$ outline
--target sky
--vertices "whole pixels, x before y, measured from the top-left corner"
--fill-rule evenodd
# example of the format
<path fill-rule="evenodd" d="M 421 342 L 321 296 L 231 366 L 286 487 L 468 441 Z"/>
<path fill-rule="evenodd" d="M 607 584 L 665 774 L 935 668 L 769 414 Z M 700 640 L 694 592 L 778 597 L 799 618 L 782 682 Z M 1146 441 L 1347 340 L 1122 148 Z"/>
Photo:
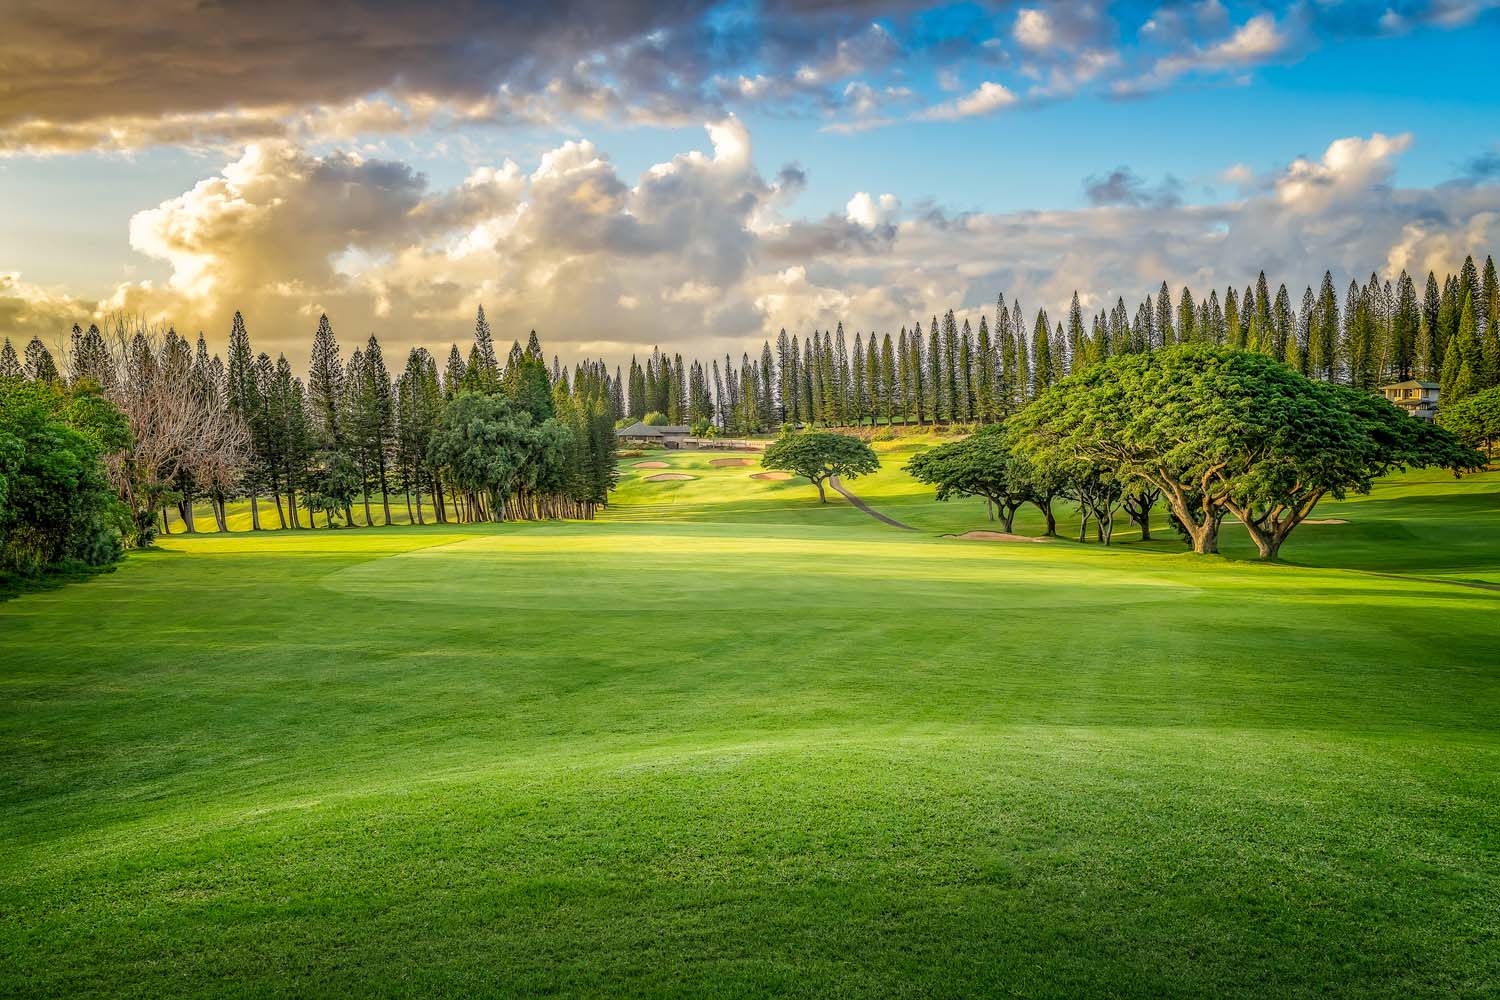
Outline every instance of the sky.
<path fill-rule="evenodd" d="M 695 356 L 753 350 L 782 329 L 892 332 L 952 308 L 966 315 L 993 309 L 997 294 L 1057 313 L 1077 290 L 1086 309 L 1135 302 L 1158 287 L 1245 287 L 1263 269 L 1294 296 L 1331 268 L 1338 280 L 1448 270 L 1500 248 L 1500 0 L 1309 0 L 1297 3 L 913 3 L 830 0 L 503 3 L 465 0 L 231 4 L 3 0 L 0 4 L 0 336 L 60 345 L 73 324 L 138 315 L 223 346 L 234 311 L 242 311 L 256 348 L 302 362 L 322 312 L 346 345 L 377 334 L 388 354 L 467 341 L 481 304 L 501 345 L 536 329 L 548 351 L 618 363 L 656 347 Z"/>

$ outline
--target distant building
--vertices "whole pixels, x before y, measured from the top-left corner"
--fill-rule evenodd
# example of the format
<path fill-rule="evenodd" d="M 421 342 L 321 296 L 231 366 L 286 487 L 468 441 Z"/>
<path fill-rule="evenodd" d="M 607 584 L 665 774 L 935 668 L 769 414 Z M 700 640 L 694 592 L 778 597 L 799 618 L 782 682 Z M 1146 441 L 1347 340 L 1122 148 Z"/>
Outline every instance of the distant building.
<path fill-rule="evenodd" d="M 1386 399 L 1406 410 L 1412 416 L 1428 421 L 1433 421 L 1437 411 L 1439 394 L 1439 383 L 1412 379 L 1383 386 L 1380 390 Z"/>
<path fill-rule="evenodd" d="M 666 425 L 652 426 L 639 421 L 617 431 L 617 437 L 621 443 L 637 445 L 657 443 L 673 449 L 684 447 L 689 438 L 690 428 L 685 425 Z"/>

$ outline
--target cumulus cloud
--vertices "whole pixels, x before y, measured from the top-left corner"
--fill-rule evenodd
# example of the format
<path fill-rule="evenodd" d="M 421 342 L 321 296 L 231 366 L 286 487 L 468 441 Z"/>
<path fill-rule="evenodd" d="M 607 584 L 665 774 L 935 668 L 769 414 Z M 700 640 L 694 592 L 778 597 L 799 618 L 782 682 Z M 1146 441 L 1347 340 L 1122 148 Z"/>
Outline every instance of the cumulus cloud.
<path fill-rule="evenodd" d="M 234 309 L 244 310 L 257 348 L 303 358 L 319 311 L 326 309 L 346 342 L 376 331 L 393 353 L 417 342 L 438 348 L 468 336 L 474 308 L 482 303 L 501 338 L 537 329 L 562 355 L 603 354 L 617 360 L 657 343 L 687 353 L 746 349 L 778 331 L 831 327 L 891 331 L 948 306 L 984 308 L 998 291 L 1021 296 L 1028 310 L 1063 307 L 1076 287 L 1102 301 L 1135 300 L 1158 285 L 1241 286 L 1260 269 L 1298 289 L 1331 265 L 1341 275 L 1456 268 L 1464 254 L 1492 248 L 1500 234 L 1500 186 L 1465 177 L 1430 189 L 1397 186 L 1395 165 L 1413 141 L 1406 135 L 1346 137 L 1246 184 L 1235 201 L 1185 202 L 1170 179 L 1152 185 L 1124 167 L 1085 180 L 1091 203 L 1076 210 L 949 214 L 933 208 L 906 212 L 893 195 L 854 191 L 841 213 L 813 219 L 790 216 L 778 198 L 801 183 L 801 168 L 786 168 L 770 183 L 755 169 L 753 139 L 741 120 L 727 117 L 710 125 L 706 149 L 686 151 L 627 179 L 599 145 L 582 138 L 557 145 L 526 168 L 511 162 L 483 167 L 452 188 L 435 189 L 410 165 L 340 153 L 317 154 L 285 142 L 258 144 L 180 195 L 135 215 L 129 237 L 137 252 L 165 262 L 171 274 L 161 283 L 131 282 L 95 300 L 0 273 L 0 332 L 55 341 L 72 324 L 114 309 L 137 311 L 222 339 Z"/>
<path fill-rule="evenodd" d="M 873 229 L 885 224 L 893 217 L 899 206 L 899 200 L 892 194 L 883 194 L 876 198 L 865 192 L 858 192 L 851 198 L 846 207 L 846 217 L 851 221 L 867 229 Z"/>

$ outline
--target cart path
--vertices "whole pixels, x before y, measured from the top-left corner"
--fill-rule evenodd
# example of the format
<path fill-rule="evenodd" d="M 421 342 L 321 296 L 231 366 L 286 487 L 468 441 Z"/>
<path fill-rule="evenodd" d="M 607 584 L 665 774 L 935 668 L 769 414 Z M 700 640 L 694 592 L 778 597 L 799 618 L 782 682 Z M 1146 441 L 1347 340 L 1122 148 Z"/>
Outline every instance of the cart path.
<path fill-rule="evenodd" d="M 842 483 L 837 475 L 831 475 L 828 480 L 828 484 L 847 499 L 856 508 L 884 523 L 902 530 L 915 531 L 916 529 L 873 509 L 861 499 L 848 490 Z"/>

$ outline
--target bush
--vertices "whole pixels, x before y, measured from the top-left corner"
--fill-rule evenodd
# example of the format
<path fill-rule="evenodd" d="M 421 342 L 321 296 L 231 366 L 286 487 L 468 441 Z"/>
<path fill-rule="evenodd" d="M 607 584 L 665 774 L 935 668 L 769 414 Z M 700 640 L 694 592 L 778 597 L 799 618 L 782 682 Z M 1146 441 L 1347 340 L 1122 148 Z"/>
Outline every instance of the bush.
<path fill-rule="evenodd" d="M 643 417 L 641 422 L 648 426 L 665 426 L 669 424 L 668 418 L 663 414 L 657 411 L 650 411 Z"/>
<path fill-rule="evenodd" d="M 0 569 L 30 576 L 72 561 L 98 567 L 118 559 L 122 552 L 121 530 L 131 527 L 105 476 L 102 458 L 106 448 L 128 439 L 123 416 L 94 392 L 10 378 L 0 378 Z"/>

